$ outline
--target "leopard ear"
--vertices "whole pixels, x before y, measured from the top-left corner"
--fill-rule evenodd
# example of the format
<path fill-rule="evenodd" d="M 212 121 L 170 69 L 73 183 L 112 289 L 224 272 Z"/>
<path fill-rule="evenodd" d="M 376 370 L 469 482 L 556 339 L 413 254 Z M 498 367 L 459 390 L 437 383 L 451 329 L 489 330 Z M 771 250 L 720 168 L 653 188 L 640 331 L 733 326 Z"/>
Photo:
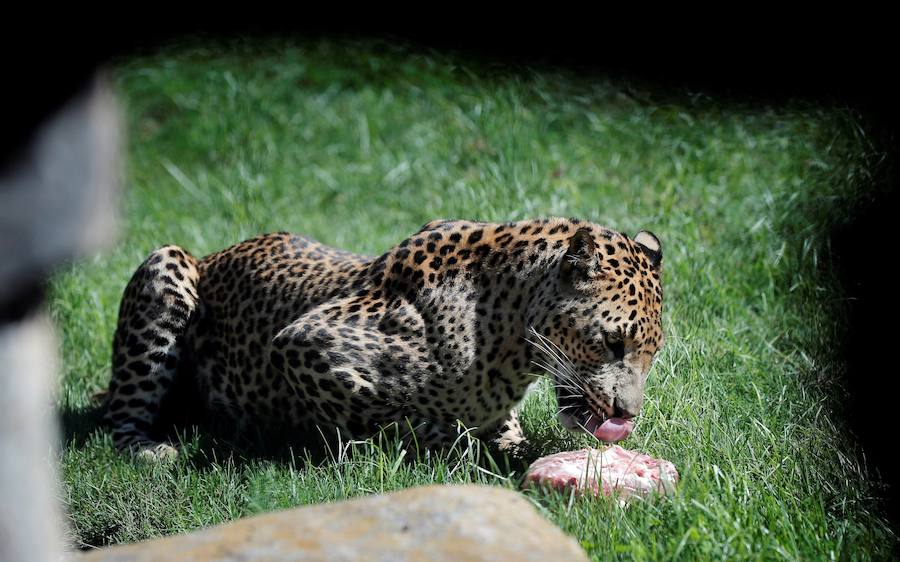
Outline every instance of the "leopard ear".
<path fill-rule="evenodd" d="M 596 244 L 589 228 L 579 228 L 570 239 L 568 248 L 560 266 L 560 275 L 565 282 L 571 282 L 575 280 L 594 276 L 600 270 L 597 258 Z"/>
<path fill-rule="evenodd" d="M 662 255 L 661 244 L 658 238 L 652 233 L 648 231 L 642 230 L 632 239 L 636 242 L 647 257 L 651 265 L 655 269 L 659 269 L 662 261 Z"/>

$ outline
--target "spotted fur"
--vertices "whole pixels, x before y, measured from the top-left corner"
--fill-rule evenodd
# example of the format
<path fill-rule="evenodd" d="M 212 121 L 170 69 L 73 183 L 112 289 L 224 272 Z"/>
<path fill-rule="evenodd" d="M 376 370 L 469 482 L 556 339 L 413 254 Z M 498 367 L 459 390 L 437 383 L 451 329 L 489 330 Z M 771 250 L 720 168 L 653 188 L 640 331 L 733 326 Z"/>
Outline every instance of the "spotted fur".
<path fill-rule="evenodd" d="M 169 245 L 154 251 L 135 273 L 124 292 L 113 347 L 113 375 L 108 390 L 106 419 L 112 424 L 115 446 L 153 459 L 177 453 L 154 435 L 159 409 L 176 376 L 187 376 L 212 411 L 247 424 L 281 423 L 336 429 L 348 437 L 365 438 L 391 422 L 405 423 L 427 447 L 445 444 L 457 434 L 457 420 L 512 451 L 525 442 L 514 410 L 535 378 L 530 374 L 544 352 L 528 343 L 532 332 L 545 340 L 553 352 L 564 355 L 577 376 L 577 384 L 556 377 L 561 422 L 576 430 L 580 408 L 605 416 L 633 416 L 640 411 L 645 380 L 654 356 L 663 343 L 662 323 L 661 250 L 658 239 L 644 230 L 633 239 L 597 225 L 573 219 L 546 219 L 497 224 L 463 221 L 433 221 L 377 258 L 332 249 L 307 238 L 286 233 L 263 235 L 198 260 L 179 247 Z"/>

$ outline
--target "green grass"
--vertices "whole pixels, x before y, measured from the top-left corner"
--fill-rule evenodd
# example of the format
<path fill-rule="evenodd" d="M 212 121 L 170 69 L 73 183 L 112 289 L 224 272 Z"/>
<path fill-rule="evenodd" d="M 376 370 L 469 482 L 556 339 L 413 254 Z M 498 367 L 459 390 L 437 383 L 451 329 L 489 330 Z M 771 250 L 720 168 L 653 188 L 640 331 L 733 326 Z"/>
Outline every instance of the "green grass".
<path fill-rule="evenodd" d="M 519 474 L 472 458 L 480 454 L 476 444 L 461 442 L 462 457 L 402 459 L 394 441 L 352 445 L 346 456 L 304 463 L 302 449 L 275 460 L 203 446 L 204 435 L 189 437 L 188 455 L 171 465 L 145 467 L 113 452 L 107 433 L 95 429 L 88 396 L 108 383 L 112 336 L 119 298 L 133 270 L 154 247 L 175 242 L 200 256 L 265 231 L 292 230 L 353 251 L 378 254 L 433 218 L 507 220 L 556 215 L 581 217 L 630 233 L 649 228 L 663 240 L 667 345 L 650 375 L 644 413 L 626 446 L 674 461 L 683 478 L 675 497 L 619 508 L 612 502 L 525 491 L 547 517 L 579 540 L 594 559 L 876 559 L 889 557 L 897 539 L 879 512 L 878 487 L 867 480 L 861 452 L 842 421 L 841 359 L 835 345 L 843 327 L 843 305 L 827 253 L 828 229 L 866 193 L 879 156 L 852 115 L 840 108 L 793 103 L 777 107 L 722 105 L 709 98 L 684 95 L 636 100 L 619 84 L 531 70 L 503 71 L 438 55 L 417 54 L 381 44 L 298 43 L 274 41 L 223 47 L 177 46 L 115 65 L 113 74 L 127 113 L 127 177 L 121 234 L 113 247 L 62 272 L 52 282 L 50 309 L 60 328 L 64 365 L 59 402 L 67 439 L 59 461 L 75 546 L 98 546 L 181 532 L 267 510 L 346 498 L 435 482 L 479 482 L 515 488 Z M 526 433 L 549 453 L 589 443 L 564 432 L 555 421 L 550 389 L 543 384 L 521 406 Z"/>

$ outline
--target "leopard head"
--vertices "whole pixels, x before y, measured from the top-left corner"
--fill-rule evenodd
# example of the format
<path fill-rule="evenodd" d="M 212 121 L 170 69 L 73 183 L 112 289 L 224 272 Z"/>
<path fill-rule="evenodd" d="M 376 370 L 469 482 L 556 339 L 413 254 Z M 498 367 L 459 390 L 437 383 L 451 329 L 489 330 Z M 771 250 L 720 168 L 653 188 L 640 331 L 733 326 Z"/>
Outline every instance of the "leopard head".
<path fill-rule="evenodd" d="M 641 412 L 646 380 L 655 356 L 663 344 L 663 332 L 661 324 L 662 294 L 661 277 L 662 251 L 658 238 L 650 232 L 641 231 L 632 239 L 619 233 L 593 226 L 580 228 L 570 238 L 564 254 L 551 271 L 547 285 L 550 289 L 530 311 L 531 341 L 540 351 L 540 364 L 553 380 L 559 408 L 559 420 L 568 430 L 589 432 L 602 441 L 620 441 L 631 432 L 633 418 Z"/>

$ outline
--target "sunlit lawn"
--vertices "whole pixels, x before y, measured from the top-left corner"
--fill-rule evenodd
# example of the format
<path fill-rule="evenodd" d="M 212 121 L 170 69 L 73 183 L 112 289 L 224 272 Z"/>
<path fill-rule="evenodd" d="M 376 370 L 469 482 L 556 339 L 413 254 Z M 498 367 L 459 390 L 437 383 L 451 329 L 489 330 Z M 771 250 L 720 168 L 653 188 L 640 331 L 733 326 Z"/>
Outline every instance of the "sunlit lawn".
<path fill-rule="evenodd" d="M 349 250 L 378 255 L 432 218 L 507 220 L 557 215 L 581 217 L 633 234 L 646 227 L 663 240 L 667 345 L 651 373 L 643 415 L 625 446 L 672 460 L 683 476 L 676 497 L 619 508 L 614 502 L 526 492 L 547 517 L 578 539 L 594 559 L 764 559 L 885 558 L 896 539 L 881 517 L 841 414 L 840 358 L 833 344 L 841 328 L 842 308 L 823 245 L 825 230 L 862 191 L 874 155 L 850 117 L 840 110 L 801 105 L 733 107 L 706 98 L 676 97 L 674 102 L 625 96 L 622 84 L 525 70 L 504 72 L 440 55 L 416 54 L 378 44 L 272 42 L 250 45 L 172 47 L 154 56 L 121 62 L 112 70 L 127 113 L 128 165 L 122 230 L 115 247 L 64 272 L 53 281 L 50 308 L 60 328 L 64 366 L 60 403 L 67 442 L 59 460 L 75 546 L 97 546 L 181 532 L 263 511 L 375 493 L 433 482 L 480 482 L 515 488 L 521 473 L 470 461 L 479 447 L 463 442 L 463 461 L 433 457 L 399 461 L 395 443 L 357 445 L 352 456 L 307 463 L 302 449 L 272 460 L 237 449 L 231 459 L 202 446 L 203 435 L 188 434 L 188 455 L 171 465 L 145 466 L 117 454 L 90 409 L 90 394 L 105 387 L 109 377 L 111 341 L 120 294 L 134 269 L 154 247 L 174 242 L 201 256 L 262 232 L 288 229 Z M 521 405 L 526 433 L 548 453 L 589 444 L 558 426 L 549 386 L 542 386 Z"/>

